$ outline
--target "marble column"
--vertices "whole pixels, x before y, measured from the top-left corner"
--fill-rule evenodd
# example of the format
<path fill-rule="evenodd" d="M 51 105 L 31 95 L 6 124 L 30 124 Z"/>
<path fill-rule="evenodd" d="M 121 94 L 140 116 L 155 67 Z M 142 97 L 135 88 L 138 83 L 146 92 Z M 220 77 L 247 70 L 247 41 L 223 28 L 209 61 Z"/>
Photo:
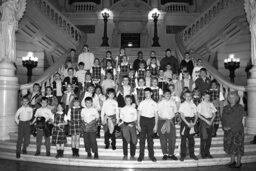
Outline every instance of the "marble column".
<path fill-rule="evenodd" d="M 255 103 L 256 99 L 256 1 L 254 0 L 244 0 L 245 4 L 244 5 L 247 16 L 248 21 L 250 25 L 251 37 L 251 54 L 252 64 L 253 66 L 251 70 L 250 69 L 251 75 L 251 77 L 247 80 L 247 84 L 248 108 L 248 115 L 246 119 L 246 123 L 247 133 L 250 134 L 256 135 L 256 107 Z"/>
<path fill-rule="evenodd" d="M 7 135 L 11 132 L 16 132 L 17 130 L 17 126 L 14 120 L 15 114 L 17 110 L 18 94 L 19 85 L 18 83 L 18 79 L 15 75 L 15 71 L 16 69 L 12 62 L 8 62 L 4 60 L 3 59 L 0 63 L 0 131 L 0 140 L 4 140 L 9 139 L 9 135 Z"/>

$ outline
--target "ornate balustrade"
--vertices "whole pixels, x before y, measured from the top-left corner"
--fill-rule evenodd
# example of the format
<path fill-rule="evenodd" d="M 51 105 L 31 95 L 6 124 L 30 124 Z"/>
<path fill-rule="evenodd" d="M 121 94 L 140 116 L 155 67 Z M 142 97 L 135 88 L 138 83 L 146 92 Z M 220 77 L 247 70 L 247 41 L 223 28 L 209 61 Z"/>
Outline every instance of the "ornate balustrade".
<path fill-rule="evenodd" d="M 81 38 L 84 34 L 73 24 L 60 12 L 50 3 L 46 0 L 33 0 L 30 2 L 33 2 L 35 6 L 39 9 L 39 11 L 43 13 L 57 26 L 63 31 L 69 35 L 75 42 L 79 42 Z"/>
<path fill-rule="evenodd" d="M 75 12 L 83 13 L 88 12 L 95 12 L 97 9 L 97 4 L 93 2 L 76 2 L 72 4 Z"/>
<path fill-rule="evenodd" d="M 164 11 L 170 13 L 187 13 L 188 11 L 188 7 L 189 7 L 188 3 L 181 3 L 169 2 L 171 3 L 166 3 L 163 7 Z"/>
<path fill-rule="evenodd" d="M 228 8 L 232 5 L 237 4 L 243 2 L 240 0 L 216 0 L 216 2 L 204 12 L 190 25 L 186 27 L 183 31 L 183 42 L 186 42 L 203 28 L 211 21 L 217 17 L 222 11 Z"/>

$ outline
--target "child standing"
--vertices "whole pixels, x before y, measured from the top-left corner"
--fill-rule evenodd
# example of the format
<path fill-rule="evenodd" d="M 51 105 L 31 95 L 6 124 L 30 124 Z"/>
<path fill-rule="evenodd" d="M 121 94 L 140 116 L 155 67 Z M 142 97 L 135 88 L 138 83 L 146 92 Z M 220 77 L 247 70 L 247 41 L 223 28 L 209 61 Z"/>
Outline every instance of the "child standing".
<path fill-rule="evenodd" d="M 203 100 L 197 107 L 198 115 L 201 120 L 200 121 L 200 140 L 201 138 L 200 146 L 200 150 L 201 156 L 203 159 L 206 158 L 213 158 L 211 154 L 210 153 L 211 142 L 212 140 L 213 122 L 215 117 L 215 112 L 217 111 L 213 104 L 210 101 L 210 96 L 209 92 L 205 92 L 205 93 L 203 96 Z"/>
<path fill-rule="evenodd" d="M 146 70 L 145 79 L 145 83 L 146 87 L 151 87 L 152 77 L 151 78 L 151 73 L 149 69 Z"/>
<path fill-rule="evenodd" d="M 153 59 L 152 57 L 150 64 L 148 66 L 149 71 L 150 70 L 152 77 L 157 77 L 158 73 L 159 65 L 157 65 L 157 60 L 155 56 Z"/>
<path fill-rule="evenodd" d="M 130 64 L 129 63 L 126 55 L 123 55 L 122 60 L 122 62 L 120 64 L 117 69 L 118 75 L 118 80 L 119 82 L 117 83 L 121 84 L 123 77 L 124 76 L 128 75 L 129 73 L 130 68 Z"/>
<path fill-rule="evenodd" d="M 61 102 L 62 94 L 63 96 L 62 88 L 62 84 L 61 75 L 58 73 L 57 72 L 54 76 L 54 81 L 52 82 L 53 94 L 53 95 L 57 97 L 58 101 L 59 104 Z"/>
<path fill-rule="evenodd" d="M 87 153 L 87 157 L 88 159 L 92 157 L 91 152 L 91 150 L 94 154 L 94 159 L 98 159 L 98 148 L 96 139 L 97 123 L 99 116 L 97 109 L 93 107 L 92 97 L 88 97 L 86 98 L 85 99 L 85 103 L 86 107 L 82 109 L 81 113 L 81 117 L 84 125 L 83 126 L 83 133 L 84 143 L 85 149 Z"/>
<path fill-rule="evenodd" d="M 18 126 L 18 138 L 16 148 L 16 158 L 20 158 L 22 142 L 23 144 L 22 154 L 27 154 L 27 150 L 26 150 L 30 142 L 30 120 L 32 119 L 33 113 L 33 109 L 28 105 L 29 103 L 28 97 L 26 96 L 25 95 L 22 99 L 22 105 L 17 111 L 15 117 L 15 121 Z M 24 143 L 23 141 L 24 138 Z"/>
<path fill-rule="evenodd" d="M 109 147 L 109 138 L 111 138 L 112 143 L 111 141 L 112 149 L 115 150 L 116 148 L 116 139 L 115 135 L 116 129 L 116 125 L 119 120 L 119 110 L 117 101 L 115 99 L 115 90 L 111 88 L 110 87 L 107 91 L 107 98 L 104 102 L 102 107 L 101 114 L 102 123 L 104 128 L 105 134 L 104 136 L 105 140 L 105 149 L 108 149 Z"/>
<path fill-rule="evenodd" d="M 171 80 L 172 79 L 168 79 L 168 78 L 164 76 L 164 70 L 160 68 L 159 70 L 158 83 L 158 87 L 162 89 L 163 90 L 167 89 L 168 88 L 168 84 Z"/>
<path fill-rule="evenodd" d="M 107 89 L 111 88 L 115 89 L 116 88 L 116 84 L 114 80 L 113 81 L 113 76 L 111 72 L 107 72 L 106 75 L 106 79 L 102 81 L 101 85 L 103 90 L 103 93 L 106 94 L 107 90 Z"/>
<path fill-rule="evenodd" d="M 144 158 L 145 141 L 147 137 L 147 139 L 149 155 L 150 160 L 153 160 L 151 161 L 156 162 L 156 157 L 155 159 L 154 154 L 153 143 L 154 145 L 153 138 L 153 134 L 157 132 L 157 126 L 158 118 L 157 109 L 158 111 L 157 103 L 151 99 L 152 93 L 151 89 L 149 88 L 145 88 L 144 93 L 145 91 L 145 100 L 144 100 L 140 103 L 138 108 L 139 112 L 138 117 L 138 131 L 140 131 L 140 153 L 138 158 L 138 162 L 141 162 Z"/>
<path fill-rule="evenodd" d="M 84 87 L 83 92 L 86 91 L 87 91 L 88 87 L 92 85 L 94 85 L 92 79 L 92 77 L 90 72 L 87 72 L 85 75 Z"/>
<path fill-rule="evenodd" d="M 65 106 L 64 110 L 65 112 L 63 113 L 67 113 L 72 104 L 73 99 L 77 96 L 73 93 L 72 86 L 71 84 L 67 84 L 66 89 L 67 87 L 67 89 L 64 94 L 61 100 L 61 101 L 64 105 Z"/>
<path fill-rule="evenodd" d="M 136 80 L 134 70 L 131 69 L 129 72 L 128 77 L 129 75 L 129 85 L 134 89 L 136 86 Z"/>
<path fill-rule="evenodd" d="M 136 127 L 137 115 L 137 111 L 132 105 L 132 96 L 128 95 L 126 95 L 125 98 L 125 105 L 120 111 L 120 119 L 122 122 L 121 129 L 122 133 L 123 147 L 123 153 L 124 155 L 123 160 L 127 160 L 128 150 L 128 144 L 130 144 L 130 158 L 131 160 L 135 160 L 135 155 L 137 140 Z"/>
<path fill-rule="evenodd" d="M 35 114 L 35 118 L 32 123 L 33 125 L 36 121 L 37 123 L 37 130 L 36 143 L 37 149 L 35 155 L 36 156 L 40 155 L 41 149 L 42 139 L 44 136 L 45 140 L 46 152 L 46 156 L 50 156 L 50 136 L 46 129 L 47 129 L 47 122 L 52 122 L 54 118 L 52 113 L 50 109 L 47 107 L 48 103 L 48 99 L 46 97 L 42 97 L 41 102 L 41 107 L 37 109 Z"/>
<path fill-rule="evenodd" d="M 171 64 L 168 63 L 166 66 L 164 74 L 165 77 L 171 81 L 172 79 L 172 77 L 173 73 Z"/>
<path fill-rule="evenodd" d="M 139 65 L 139 69 L 136 71 L 135 76 L 137 79 L 142 77 L 145 78 L 146 71 L 145 66 L 146 68 L 145 63 L 141 62 Z"/>
<path fill-rule="evenodd" d="M 175 115 L 177 112 L 177 107 L 175 101 L 174 102 L 171 98 L 171 94 L 170 90 L 166 90 L 164 94 L 164 99 L 158 103 L 159 114 L 158 127 L 158 133 L 160 140 L 161 147 L 163 155 L 163 160 L 167 160 L 169 158 L 173 160 L 178 160 L 176 156 L 174 154 L 176 139 L 176 131 L 174 121 Z"/>
<path fill-rule="evenodd" d="M 142 77 L 138 79 L 138 87 L 135 88 L 134 93 L 135 98 L 137 106 L 141 103 L 140 102 L 144 100 L 145 99 L 145 95 L 144 90 L 146 88 L 145 83 L 145 79 Z"/>
<path fill-rule="evenodd" d="M 100 85 L 102 78 L 102 76 L 104 73 L 103 69 L 100 65 L 100 60 L 97 58 L 95 58 L 94 62 L 94 66 L 92 66 L 92 68 L 90 72 L 91 72 L 93 84 L 98 85 Z"/>
<path fill-rule="evenodd" d="M 161 99 L 163 94 L 163 90 L 162 89 L 158 87 L 158 79 L 155 77 L 153 77 L 152 80 L 152 84 L 151 88 L 152 92 L 152 98 L 157 104 Z"/>
<path fill-rule="evenodd" d="M 63 157 L 64 149 L 64 144 L 68 143 L 67 142 L 66 135 L 64 130 L 64 126 L 67 125 L 67 116 L 64 112 L 64 108 L 62 103 L 59 103 L 57 106 L 57 110 L 54 116 L 54 119 L 53 123 L 54 127 L 52 131 L 52 144 L 55 145 L 56 145 L 57 154 L 56 157 L 57 158 Z"/>
<path fill-rule="evenodd" d="M 194 138 L 195 131 L 194 130 L 194 126 L 196 123 L 198 117 L 197 114 L 197 109 L 195 105 L 191 100 L 192 100 L 192 94 L 190 91 L 186 91 L 184 94 L 185 101 L 180 105 L 179 111 L 181 115 L 181 127 L 180 125 L 181 142 L 180 161 L 184 161 L 184 160 L 186 156 L 187 148 L 186 146 L 187 142 L 187 138 L 188 140 L 189 148 L 189 152 L 190 158 L 195 159 L 193 160 L 198 160 L 194 153 L 194 147 L 195 143 Z"/>
<path fill-rule="evenodd" d="M 73 157 L 79 157 L 79 150 L 81 129 L 81 109 L 80 102 L 78 98 L 74 98 L 73 105 L 69 110 L 67 116 L 68 114 L 68 120 L 70 121 L 69 134 L 71 134 L 72 138 L 71 140 L 71 144 L 73 155 Z"/>
<path fill-rule="evenodd" d="M 79 95 L 81 91 L 82 92 L 84 88 L 85 77 L 86 71 L 84 68 L 84 64 L 83 62 L 79 62 L 78 65 L 78 70 L 75 74 L 75 77 L 77 77 L 78 83 L 78 93 Z"/>

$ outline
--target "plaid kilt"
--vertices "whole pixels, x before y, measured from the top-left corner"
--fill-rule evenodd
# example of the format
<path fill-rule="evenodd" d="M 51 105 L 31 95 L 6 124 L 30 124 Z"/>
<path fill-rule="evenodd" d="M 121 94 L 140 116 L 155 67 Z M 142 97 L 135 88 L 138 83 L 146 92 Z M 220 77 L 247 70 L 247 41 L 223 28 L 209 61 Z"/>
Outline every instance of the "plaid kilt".
<path fill-rule="evenodd" d="M 139 102 L 143 101 L 145 98 L 144 88 L 138 88 L 136 89 L 137 93 L 137 98 Z"/>
<path fill-rule="evenodd" d="M 213 124 L 219 124 L 221 122 L 220 109 L 221 108 L 217 108 L 217 112 L 215 113 L 216 115 L 214 119 Z"/>
<path fill-rule="evenodd" d="M 99 79 L 100 81 L 101 77 L 101 67 L 99 66 L 93 66 L 92 69 L 92 79 Z"/>
<path fill-rule="evenodd" d="M 156 102 L 158 102 L 160 98 L 159 89 L 160 88 L 156 89 L 152 89 L 152 99 Z"/>
<path fill-rule="evenodd" d="M 124 75 L 128 75 L 130 67 L 129 63 L 128 65 L 121 65 L 120 68 L 120 74 Z"/>
<path fill-rule="evenodd" d="M 64 126 L 59 126 L 61 127 L 54 127 L 52 131 L 52 144 L 54 145 L 59 144 L 63 144 L 67 143 L 66 134 L 65 136 Z M 64 116 L 65 116 L 64 114 L 60 115 L 61 114 L 55 114 L 54 117 L 54 122 L 55 124 L 64 123 Z"/>
<path fill-rule="evenodd" d="M 140 70 L 140 69 L 137 71 L 138 73 L 137 77 L 140 78 L 141 77 L 145 78 L 146 74 L 146 71 L 144 70 Z"/>
<path fill-rule="evenodd" d="M 209 90 L 210 94 L 210 99 L 211 101 L 216 100 L 220 99 L 219 98 L 220 91 L 217 89 L 215 90 L 211 89 Z"/>
<path fill-rule="evenodd" d="M 227 154 L 232 155 L 244 155 L 244 133 L 243 131 L 239 132 L 232 132 L 232 130 L 227 130 L 229 131 L 224 131 L 224 150 Z"/>
<path fill-rule="evenodd" d="M 69 134 L 73 135 L 77 135 L 81 133 L 81 108 L 76 108 L 78 109 L 71 108 L 71 119 L 69 127 Z"/>

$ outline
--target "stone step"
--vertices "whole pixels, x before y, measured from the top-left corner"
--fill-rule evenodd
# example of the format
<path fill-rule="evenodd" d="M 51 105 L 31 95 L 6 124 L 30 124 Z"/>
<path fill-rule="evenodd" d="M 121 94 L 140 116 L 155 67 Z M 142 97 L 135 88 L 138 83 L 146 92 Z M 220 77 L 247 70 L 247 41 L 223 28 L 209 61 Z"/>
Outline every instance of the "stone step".
<path fill-rule="evenodd" d="M 1 149 L 0 158 L 12 160 L 27 161 L 41 163 L 61 165 L 84 166 L 91 167 L 114 168 L 166 168 L 174 168 L 195 167 L 206 166 L 223 165 L 229 162 L 230 160 L 229 156 L 225 154 L 216 155 L 214 159 L 200 159 L 197 161 L 187 158 L 186 158 L 184 162 L 178 161 L 169 161 L 171 160 L 165 161 L 161 160 L 161 158 L 157 158 L 158 160 L 157 162 L 153 162 L 147 159 L 149 158 L 145 156 L 145 160 L 141 162 L 133 161 L 129 160 L 125 161 L 121 159 L 117 156 L 110 157 L 110 156 L 105 157 L 103 156 L 97 160 L 91 159 L 86 159 L 86 156 L 82 155 L 78 158 L 74 158 L 70 155 L 66 155 L 62 158 L 57 159 L 53 156 L 49 157 L 43 156 L 39 156 L 35 157 L 33 154 L 21 155 L 21 159 L 16 159 L 14 150 L 5 149 Z M 242 159 L 242 163 L 251 163 L 256 161 L 256 152 L 246 152 Z"/>
<path fill-rule="evenodd" d="M 212 144 L 218 144 L 222 145 L 223 143 L 223 136 L 212 137 Z M 18 136 L 17 133 L 10 133 L 10 140 L 12 141 L 16 141 Z M 97 142 L 99 146 L 105 146 L 104 143 L 104 137 L 100 137 L 102 138 L 97 138 Z M 250 142 L 253 138 L 253 136 L 251 135 L 246 135 L 244 141 L 246 143 Z M 121 138 L 117 138 L 116 141 L 116 145 L 117 147 L 121 146 L 122 148 L 122 140 Z M 154 139 L 154 146 L 156 147 L 160 147 L 160 140 L 158 139 Z M 199 137 L 195 137 L 195 145 L 200 145 L 200 139 Z M 36 138 L 32 136 L 31 137 L 30 142 L 33 143 L 37 142 L 36 141 Z M 67 144 L 71 144 L 71 137 L 67 137 Z M 180 144 L 181 140 L 182 139 L 178 138 L 177 137 L 176 142 L 177 145 Z M 83 144 L 83 139 L 81 136 L 80 140 L 80 144 Z"/>
<path fill-rule="evenodd" d="M 102 156 L 119 156 L 121 159 L 123 155 L 123 151 L 122 147 L 117 148 L 116 150 L 108 149 L 104 149 L 104 147 L 100 147 L 99 145 L 98 149 L 99 155 Z M 0 149 L 3 149 L 16 150 L 16 142 L 5 141 L 1 141 L 0 144 Z M 226 153 L 223 150 L 223 145 L 212 145 L 211 149 L 210 151 L 213 156 Z M 245 152 L 255 152 L 256 154 L 256 145 L 252 145 L 247 143 L 246 145 L 245 143 Z M 32 142 L 26 150 L 32 154 L 36 152 L 36 144 Z M 163 156 L 162 152 L 160 148 L 156 148 L 154 147 L 155 156 L 160 158 Z M 65 146 L 65 154 L 70 155 L 72 154 L 71 146 L 69 145 L 67 146 Z M 83 144 L 81 144 L 80 147 L 80 154 L 83 155 L 87 155 L 83 146 Z M 51 148 L 51 152 L 54 157 L 56 154 L 56 147 L 52 145 Z M 200 150 L 200 146 L 196 145 L 198 146 L 195 146 L 195 154 L 198 155 L 199 155 Z M 179 156 L 179 149 L 177 145 L 175 151 L 176 156 Z M 40 151 L 45 152 L 45 147 L 43 144 Z M 138 155 L 139 151 L 139 144 L 137 144 L 137 149 L 138 149 L 136 154 Z M 149 151 L 145 150 L 145 156 L 148 156 L 148 152 Z"/>

